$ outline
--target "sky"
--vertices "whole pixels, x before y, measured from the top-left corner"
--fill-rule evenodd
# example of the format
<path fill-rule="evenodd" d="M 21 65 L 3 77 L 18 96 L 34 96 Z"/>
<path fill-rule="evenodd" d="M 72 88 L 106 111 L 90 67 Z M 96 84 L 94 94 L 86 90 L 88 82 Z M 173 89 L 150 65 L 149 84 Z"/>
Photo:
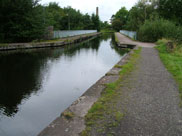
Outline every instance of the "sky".
<path fill-rule="evenodd" d="M 50 2 L 55 2 L 60 3 L 58 4 L 62 7 L 72 6 L 71 7 L 81 11 L 80 12 L 86 14 L 87 13 L 91 15 L 91 14 L 96 12 L 96 7 L 99 7 L 99 16 L 102 21 L 107 21 L 109 22 L 112 15 L 116 13 L 120 8 L 124 6 L 125 7 L 129 10 L 129 9 L 136 4 L 138 0 L 41 0 L 40 3 L 43 4 L 48 4 Z"/>

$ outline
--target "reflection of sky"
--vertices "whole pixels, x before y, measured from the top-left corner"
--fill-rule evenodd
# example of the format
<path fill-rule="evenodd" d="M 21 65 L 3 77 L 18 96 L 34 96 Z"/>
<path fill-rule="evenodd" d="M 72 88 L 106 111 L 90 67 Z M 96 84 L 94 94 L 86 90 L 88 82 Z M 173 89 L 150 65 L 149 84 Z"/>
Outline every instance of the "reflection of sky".
<path fill-rule="evenodd" d="M 1 118 L 0 125 L 0 135 L 4 135 L 7 134 L 11 136 L 15 135 L 19 136 L 23 135 L 30 136 L 36 135 L 39 132 L 58 116 L 59 116 L 61 112 L 65 109 L 74 101 L 80 96 L 93 84 L 109 70 L 115 64 L 121 59 L 120 55 L 116 53 L 114 49 L 111 49 L 110 44 L 110 39 L 106 41 L 102 41 L 98 50 L 98 51 L 94 50 L 91 48 L 84 48 L 75 53 L 73 57 L 63 55 L 58 58 L 54 59 L 48 59 L 46 67 L 43 73 L 45 78 L 42 82 L 41 88 L 36 95 L 32 94 L 28 100 L 24 100 L 22 105 L 19 106 L 20 109 L 18 113 L 12 118 L 4 116 Z"/>

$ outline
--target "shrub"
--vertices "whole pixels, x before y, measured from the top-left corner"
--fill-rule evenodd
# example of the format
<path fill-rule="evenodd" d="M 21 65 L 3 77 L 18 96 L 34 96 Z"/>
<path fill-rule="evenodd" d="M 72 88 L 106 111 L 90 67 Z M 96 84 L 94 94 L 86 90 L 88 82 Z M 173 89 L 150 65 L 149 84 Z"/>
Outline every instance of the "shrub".
<path fill-rule="evenodd" d="M 176 24 L 167 20 L 162 19 L 158 19 L 158 20 L 151 21 L 149 20 L 145 21 L 144 25 L 141 26 L 138 31 L 138 40 L 145 42 L 155 42 L 159 39 L 163 38 L 174 39 L 178 38 L 181 34 L 182 35 L 180 32 L 181 32 L 182 32 L 182 29 L 178 29 L 181 27 L 178 27 L 175 25 Z M 176 34 L 178 33 L 178 37 Z M 178 30 L 179 32 L 177 32 Z"/>

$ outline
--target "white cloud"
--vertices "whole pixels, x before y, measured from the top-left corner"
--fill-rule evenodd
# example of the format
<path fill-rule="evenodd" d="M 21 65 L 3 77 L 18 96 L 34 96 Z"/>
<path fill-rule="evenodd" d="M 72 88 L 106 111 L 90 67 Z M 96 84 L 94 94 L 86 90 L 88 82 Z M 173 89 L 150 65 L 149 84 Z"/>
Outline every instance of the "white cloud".
<path fill-rule="evenodd" d="M 124 6 L 128 9 L 129 9 L 139 0 L 43 0 L 39 3 L 44 4 L 48 4 L 50 2 L 58 2 L 61 7 L 65 7 L 70 6 L 78 10 L 78 9 L 83 13 L 87 13 L 91 14 L 96 12 L 96 8 L 98 5 L 99 9 L 99 15 L 102 21 L 109 21 L 109 20 L 113 14 L 115 14 L 120 8 Z"/>

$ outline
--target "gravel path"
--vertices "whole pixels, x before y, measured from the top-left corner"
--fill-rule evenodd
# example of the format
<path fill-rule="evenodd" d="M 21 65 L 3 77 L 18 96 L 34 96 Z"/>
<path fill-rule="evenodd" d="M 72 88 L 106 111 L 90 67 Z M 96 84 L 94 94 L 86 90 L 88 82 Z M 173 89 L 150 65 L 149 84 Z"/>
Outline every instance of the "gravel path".
<path fill-rule="evenodd" d="M 145 48 L 148 47 L 155 46 L 151 44 L 143 43 L 143 48 L 141 53 L 141 57 L 137 65 L 137 67 L 126 79 L 124 85 L 119 89 L 122 91 L 123 95 L 118 105 L 123 113 L 125 110 L 125 116 L 121 121 L 119 126 L 114 130 L 114 134 L 118 136 L 182 136 L 182 108 L 179 107 L 180 100 L 179 95 L 179 91 L 177 86 L 171 75 L 166 69 L 160 60 L 158 53 L 154 48 Z M 133 42 L 127 38 L 122 35 L 118 38 L 122 41 L 123 36 L 126 42 Z"/>
<path fill-rule="evenodd" d="M 143 48 L 141 54 L 141 58 L 137 68 L 131 75 L 126 78 L 130 81 L 120 88 L 122 90 L 124 97 L 120 104 L 121 108 L 125 107 L 126 111 L 125 116 L 122 120 L 119 127 L 115 130 L 118 136 L 182 136 L 182 110 L 179 106 L 180 99 L 179 96 L 179 92 L 177 86 L 172 77 L 167 71 L 164 67 L 159 58 L 156 50 L 152 48 Z"/>

